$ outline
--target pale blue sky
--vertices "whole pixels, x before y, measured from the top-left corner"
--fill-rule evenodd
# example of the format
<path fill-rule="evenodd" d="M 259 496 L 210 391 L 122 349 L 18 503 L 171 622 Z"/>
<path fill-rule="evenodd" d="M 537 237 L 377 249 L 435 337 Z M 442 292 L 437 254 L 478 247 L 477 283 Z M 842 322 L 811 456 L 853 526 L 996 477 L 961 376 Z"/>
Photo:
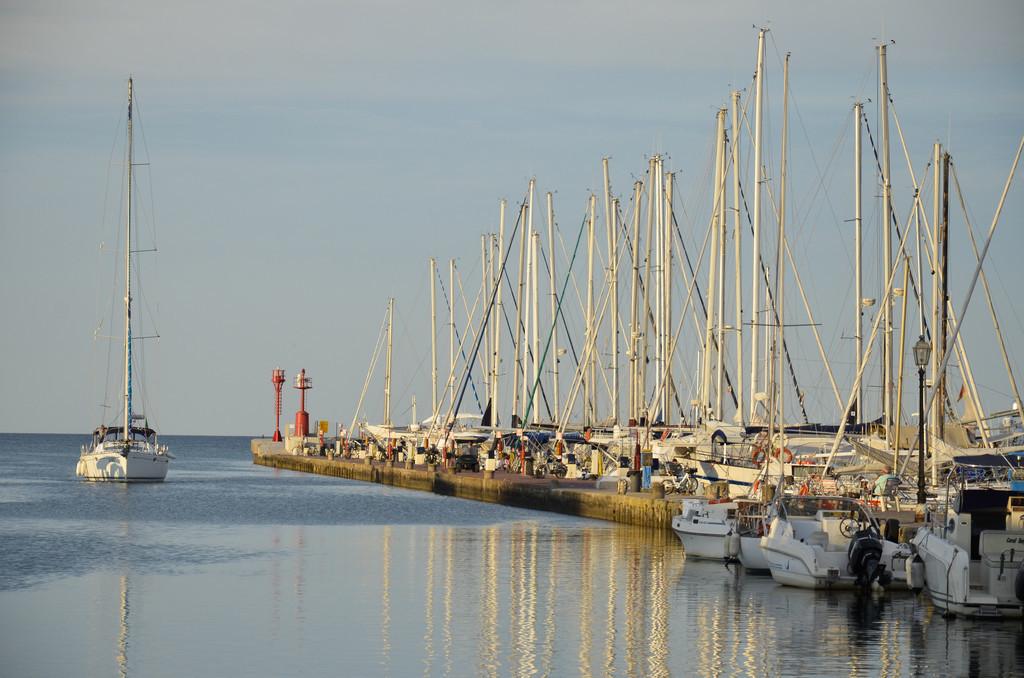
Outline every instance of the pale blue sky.
<path fill-rule="evenodd" d="M 715 113 L 733 87 L 746 88 L 754 69 L 757 24 L 770 26 L 768 86 L 772 163 L 777 168 L 781 107 L 781 54 L 792 51 L 792 141 L 794 244 L 825 336 L 840 362 L 849 350 L 852 218 L 850 108 L 855 98 L 874 99 L 876 39 L 889 38 L 891 90 L 918 173 L 934 139 L 949 141 L 977 231 L 987 229 L 1024 125 L 1024 7 L 1018 2 L 796 3 L 620 2 L 63 2 L 7 2 L 0 4 L 0 249 L 3 379 L 0 391 L 0 430 L 73 432 L 91 429 L 100 416 L 106 348 L 91 338 L 109 303 L 110 256 L 98 250 L 114 231 L 103 201 L 117 202 L 117 167 L 107 180 L 110 149 L 119 137 L 127 75 L 135 76 L 148 159 L 160 254 L 146 263 L 146 288 L 163 339 L 148 347 L 151 409 L 164 433 L 257 434 L 272 431 L 271 368 L 307 369 L 314 380 L 309 409 L 313 418 L 348 419 L 356 402 L 388 295 L 398 297 L 400 337 L 396 339 L 396 419 L 405 421 L 410 392 L 418 393 L 422 417 L 428 400 L 426 257 L 458 257 L 467 283 L 479 280 L 479 233 L 495 230 L 498 198 L 519 201 L 530 175 L 538 178 L 539 195 L 552 189 L 565 239 L 573 237 L 590 190 L 600 190 L 600 158 L 611 156 L 613 188 L 625 200 L 652 152 L 666 153 L 698 221 L 708 209 L 701 192 Z M 1021 307 L 1024 195 L 1018 182 L 1011 192 L 991 255 L 994 293 L 1019 380 L 1024 330 Z M 975 298 L 966 334 L 988 407 L 1008 407 L 1011 400 L 982 297 Z M 953 299 L 959 309 L 971 261 L 957 208 L 954 212 Z M 901 216 L 909 210 L 910 184 L 901 152 L 893 147 L 895 206 Z M 871 175 L 866 173 L 866 228 L 878 227 Z M 808 368 L 804 385 L 817 389 L 818 372 Z M 371 392 L 371 413 L 379 412 L 379 384 Z M 828 412 L 824 391 L 814 391 L 820 413 Z M 292 391 L 285 403 L 285 419 L 296 409 Z M 792 340 L 814 349 L 805 332 Z M 836 366 L 848 385 L 849 365 Z"/>

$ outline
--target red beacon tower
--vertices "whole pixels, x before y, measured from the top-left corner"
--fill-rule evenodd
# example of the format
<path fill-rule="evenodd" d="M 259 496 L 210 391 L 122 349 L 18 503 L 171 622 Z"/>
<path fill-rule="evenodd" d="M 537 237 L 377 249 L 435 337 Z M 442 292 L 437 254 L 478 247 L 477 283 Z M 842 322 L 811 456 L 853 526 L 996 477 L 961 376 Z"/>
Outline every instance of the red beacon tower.
<path fill-rule="evenodd" d="M 295 419 L 295 436 L 309 437 L 309 417 L 308 413 L 305 409 L 305 391 L 312 388 L 312 383 L 311 378 L 305 376 L 305 370 L 302 369 L 295 379 L 294 389 L 300 390 L 300 410 L 296 412 Z"/>
<path fill-rule="evenodd" d="M 275 390 L 275 431 L 273 435 L 273 441 L 279 442 L 283 439 L 280 431 L 280 416 L 282 412 L 282 387 L 285 382 L 285 375 L 283 369 L 274 369 L 272 373 L 272 380 Z"/>

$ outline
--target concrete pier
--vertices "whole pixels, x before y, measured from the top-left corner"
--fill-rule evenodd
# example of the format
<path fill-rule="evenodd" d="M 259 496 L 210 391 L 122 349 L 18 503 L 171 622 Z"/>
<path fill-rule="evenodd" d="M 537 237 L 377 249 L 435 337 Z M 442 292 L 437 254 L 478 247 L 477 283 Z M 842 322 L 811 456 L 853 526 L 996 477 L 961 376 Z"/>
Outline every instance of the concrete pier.
<path fill-rule="evenodd" d="M 680 501 L 656 497 L 653 493 L 633 493 L 622 495 L 588 488 L 585 483 L 555 479 L 536 479 L 513 474 L 496 474 L 491 479 L 477 473 L 455 473 L 418 467 L 411 469 L 353 459 L 330 459 L 323 457 L 286 454 L 283 443 L 254 438 L 251 442 L 253 461 L 257 465 L 376 483 L 460 498 L 532 509 L 549 511 L 643 527 L 670 529 L 672 518 L 681 511 Z"/>

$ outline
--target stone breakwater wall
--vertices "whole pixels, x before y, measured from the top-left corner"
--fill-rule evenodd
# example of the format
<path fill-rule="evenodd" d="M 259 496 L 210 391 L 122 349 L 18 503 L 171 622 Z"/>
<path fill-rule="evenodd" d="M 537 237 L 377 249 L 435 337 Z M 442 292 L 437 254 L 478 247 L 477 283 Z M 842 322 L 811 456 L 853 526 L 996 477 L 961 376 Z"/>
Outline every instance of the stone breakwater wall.
<path fill-rule="evenodd" d="M 250 444 L 254 464 L 282 469 L 377 483 L 406 489 L 430 492 L 441 495 L 531 509 L 549 511 L 649 528 L 671 529 L 671 520 L 682 509 L 679 502 L 658 498 L 646 493 L 621 495 L 611 492 L 577 488 L 561 487 L 558 480 L 522 480 L 519 476 L 487 478 L 474 474 L 457 474 L 440 470 L 408 469 L 398 466 L 390 466 L 377 462 L 371 465 L 362 460 L 347 460 L 285 454 L 283 444 L 255 438 Z"/>

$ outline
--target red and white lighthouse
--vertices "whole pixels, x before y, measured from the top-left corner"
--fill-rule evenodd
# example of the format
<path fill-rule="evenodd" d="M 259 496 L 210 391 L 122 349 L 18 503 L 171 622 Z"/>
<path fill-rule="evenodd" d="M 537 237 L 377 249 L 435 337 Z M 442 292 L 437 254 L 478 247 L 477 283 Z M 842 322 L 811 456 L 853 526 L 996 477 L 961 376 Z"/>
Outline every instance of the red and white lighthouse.
<path fill-rule="evenodd" d="M 303 437 L 309 436 L 309 415 L 305 408 L 305 391 L 312 388 L 311 378 L 305 376 L 305 370 L 302 369 L 295 379 L 294 389 L 300 390 L 300 409 L 296 412 L 295 419 L 295 435 Z"/>
<path fill-rule="evenodd" d="M 280 416 L 282 412 L 282 387 L 285 382 L 285 375 L 283 369 L 274 369 L 272 373 L 272 380 L 275 390 L 275 431 L 273 435 L 273 441 L 279 442 L 283 439 L 280 431 Z"/>

